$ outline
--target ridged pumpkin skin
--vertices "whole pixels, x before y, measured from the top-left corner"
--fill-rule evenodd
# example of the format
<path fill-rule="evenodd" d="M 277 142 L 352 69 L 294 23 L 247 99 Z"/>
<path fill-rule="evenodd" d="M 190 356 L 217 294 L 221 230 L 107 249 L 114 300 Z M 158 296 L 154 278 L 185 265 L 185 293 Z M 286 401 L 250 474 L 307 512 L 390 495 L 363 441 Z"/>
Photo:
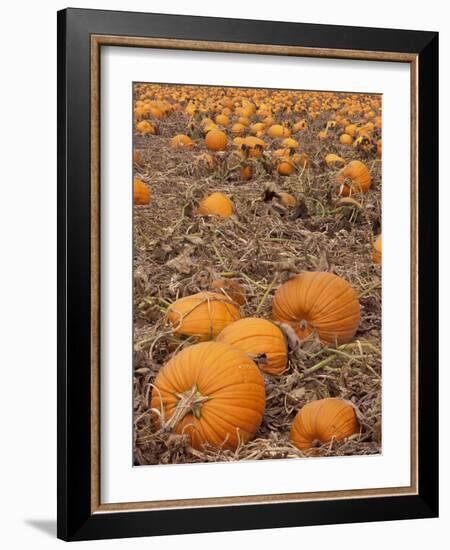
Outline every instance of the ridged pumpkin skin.
<path fill-rule="evenodd" d="M 291 426 L 290 439 L 291 443 L 299 449 L 304 450 L 312 448 L 317 440 L 322 444 L 329 443 L 332 439 L 341 440 L 357 432 L 358 430 L 358 424 L 355 411 L 352 405 L 342 399 L 334 398 L 327 398 L 315 401 L 307 404 L 298 412 Z"/>
<path fill-rule="evenodd" d="M 192 448 L 202 450 L 204 444 L 235 450 L 239 445 L 253 438 L 261 423 L 265 407 L 265 393 L 264 380 L 257 366 L 245 353 L 226 344 L 214 342 L 206 342 L 187 347 L 168 361 L 160 371 L 155 379 L 151 402 L 151 409 L 163 410 L 165 422 L 177 419 L 170 427 L 175 433 L 189 435 Z M 184 408 L 176 405 L 184 398 Z M 156 423 L 160 424 L 157 416 Z M 192 396 L 191 403 L 188 396 Z"/>
<path fill-rule="evenodd" d="M 150 200 L 150 192 L 146 184 L 139 179 L 135 177 L 134 180 L 134 205 L 145 205 L 149 204 Z"/>
<path fill-rule="evenodd" d="M 209 215 L 221 217 L 226 218 L 232 215 L 233 211 L 233 204 L 231 200 L 225 195 L 219 192 L 215 192 L 210 195 L 201 201 L 197 210 L 197 214 L 205 216 Z"/>
<path fill-rule="evenodd" d="M 208 149 L 212 151 L 222 151 L 227 148 L 228 140 L 227 135 L 219 129 L 214 129 L 209 131 L 206 135 L 205 140 L 205 144 Z"/>
<path fill-rule="evenodd" d="M 279 375 L 283 373 L 287 365 L 287 355 L 288 351 L 285 338 L 281 330 L 273 323 L 265 319 L 249 317 L 236 321 L 227 326 L 217 337 L 216 341 L 228 344 L 248 354 L 258 365 L 263 372 L 273 375 Z"/>
<path fill-rule="evenodd" d="M 375 240 L 373 244 L 373 259 L 374 263 L 379 264 L 381 264 L 382 260 L 382 236 L 380 233 Z"/>
<path fill-rule="evenodd" d="M 371 177 L 368 169 L 365 164 L 357 160 L 352 161 L 339 171 L 336 177 L 336 181 L 338 185 L 338 192 L 340 196 L 349 196 L 355 193 L 367 193 L 371 184 Z"/>
<path fill-rule="evenodd" d="M 167 318 L 174 330 L 174 334 L 191 337 L 195 337 L 200 340 L 207 340 L 215 337 L 229 324 L 237 320 L 241 317 L 238 305 L 225 295 L 211 292 L 202 292 L 179 299 L 169 306 L 167 313 Z"/>
<path fill-rule="evenodd" d="M 289 324 L 302 341 L 315 331 L 323 343 L 338 345 L 351 341 L 357 331 L 360 320 L 360 306 L 356 292 L 345 280 L 334 274 L 326 272 L 305 272 L 288 280 L 276 291 L 272 306 L 272 318 L 276 321 Z"/>

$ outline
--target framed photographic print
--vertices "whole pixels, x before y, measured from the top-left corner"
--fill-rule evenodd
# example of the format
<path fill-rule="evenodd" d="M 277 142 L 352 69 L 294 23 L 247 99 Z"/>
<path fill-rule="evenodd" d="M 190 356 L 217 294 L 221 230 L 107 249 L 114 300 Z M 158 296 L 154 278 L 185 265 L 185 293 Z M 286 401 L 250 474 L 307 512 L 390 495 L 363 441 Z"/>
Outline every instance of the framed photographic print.
<path fill-rule="evenodd" d="M 58 13 L 58 263 L 59 267 L 58 432 L 58 537 L 73 540 L 434 517 L 438 514 L 437 231 L 438 33 L 89 10 L 68 9 Z"/>

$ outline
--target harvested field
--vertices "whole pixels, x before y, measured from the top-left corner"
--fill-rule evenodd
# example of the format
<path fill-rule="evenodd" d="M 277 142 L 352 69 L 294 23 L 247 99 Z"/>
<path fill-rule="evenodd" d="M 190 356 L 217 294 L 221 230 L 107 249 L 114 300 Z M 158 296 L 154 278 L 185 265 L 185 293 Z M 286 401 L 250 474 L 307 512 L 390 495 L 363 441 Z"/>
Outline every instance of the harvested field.
<path fill-rule="evenodd" d="M 137 84 L 135 91 L 135 117 L 138 101 L 159 105 L 162 117 L 136 115 L 138 120 L 149 120 L 156 133 L 134 132 L 134 148 L 138 155 L 133 174 L 150 189 L 150 203 L 134 206 L 134 461 L 136 465 L 269 459 L 311 456 L 367 455 L 381 452 L 381 268 L 373 260 L 373 242 L 381 230 L 381 164 L 376 145 L 382 130 L 376 124 L 355 135 L 350 145 L 339 143 L 346 121 L 359 129 L 381 114 L 380 96 L 258 90 L 259 96 L 243 95 L 241 90 L 218 88 L 199 93 L 199 88 Z M 277 377 L 264 374 L 266 405 L 261 424 L 252 438 L 232 449 L 206 443 L 201 449 L 191 447 L 189 435 L 161 428 L 151 404 L 155 378 L 169 359 L 197 340 L 178 334 L 167 320 L 167 308 L 179 298 L 212 289 L 211 282 L 222 278 L 240 283 L 246 300 L 240 307 L 241 317 L 260 317 L 271 320 L 273 296 L 282 283 L 303 272 L 331 272 L 346 280 L 357 293 L 362 315 L 356 333 L 349 343 L 324 343 L 315 332 L 303 340 L 285 323 L 281 326 L 289 345 L 287 370 Z M 330 397 L 340 398 L 353 404 L 359 429 L 349 437 L 322 442 L 317 439 L 311 449 L 299 449 L 290 442 L 289 435 L 294 416 L 307 403 Z M 285 126 L 298 145 L 282 157 L 293 166 L 291 175 L 283 176 L 278 172 L 279 161 L 274 152 L 283 148 L 283 137 L 270 138 L 266 126 L 260 137 L 266 144 L 260 156 L 253 156 L 232 142 L 231 126 L 236 123 L 247 100 L 256 105 L 244 134 L 249 136 L 249 128 L 264 118 L 259 103 L 266 103 L 274 122 Z M 336 180 L 340 167 L 328 166 L 324 157 L 333 152 L 347 162 L 360 160 L 370 172 L 371 186 L 367 193 L 351 192 L 351 201 L 343 201 Z M 233 99 L 228 125 L 218 125 L 229 137 L 225 151 L 209 152 L 205 146 L 203 118 L 214 118 L 227 97 Z M 233 214 L 226 218 L 196 215 L 199 202 L 214 191 L 228 195 L 234 206 Z M 171 148 L 171 140 L 177 134 L 188 134 L 194 146 Z M 293 133 L 293 124 L 300 119 L 307 120 L 307 128 Z M 295 198 L 294 206 L 283 204 L 283 192 Z M 295 153 L 307 154 L 307 163 L 291 160 Z M 247 180 L 241 167 L 250 167 L 251 177 Z M 367 136 L 367 141 L 355 145 L 358 135 Z M 193 103 L 198 108 L 192 113 L 188 106 Z M 325 130 L 327 138 L 318 137 Z M 276 109 L 282 98 L 282 108 Z"/>

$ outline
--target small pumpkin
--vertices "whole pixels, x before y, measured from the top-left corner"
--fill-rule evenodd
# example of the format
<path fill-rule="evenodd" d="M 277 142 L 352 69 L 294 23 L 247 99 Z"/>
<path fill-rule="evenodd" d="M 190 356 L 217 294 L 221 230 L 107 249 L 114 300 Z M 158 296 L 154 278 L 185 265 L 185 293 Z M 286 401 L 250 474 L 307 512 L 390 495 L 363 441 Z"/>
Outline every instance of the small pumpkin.
<path fill-rule="evenodd" d="M 263 372 L 273 375 L 279 375 L 283 373 L 287 366 L 287 355 L 288 351 L 285 338 L 281 330 L 273 323 L 265 319 L 249 317 L 234 322 L 228 325 L 217 337 L 216 341 L 226 343 L 248 354 L 257 364 Z"/>
<path fill-rule="evenodd" d="M 382 236 L 380 233 L 375 240 L 373 244 L 373 259 L 374 263 L 379 264 L 381 264 L 382 260 Z"/>
<path fill-rule="evenodd" d="M 133 152 L 133 162 L 138 163 L 140 162 L 140 158 L 139 151 L 136 149 L 134 149 Z"/>
<path fill-rule="evenodd" d="M 173 137 L 171 141 L 171 147 L 172 149 L 183 148 L 191 149 L 193 148 L 193 144 L 192 140 L 189 136 L 182 134 L 178 134 Z"/>
<path fill-rule="evenodd" d="M 219 192 L 215 192 L 210 195 L 201 201 L 197 210 L 197 215 L 206 216 L 215 216 L 219 217 L 226 218 L 232 215 L 233 211 L 233 204 L 231 200 L 225 195 Z"/>
<path fill-rule="evenodd" d="M 156 132 L 154 126 L 146 120 L 143 120 L 136 125 L 136 131 L 142 134 L 155 134 Z"/>
<path fill-rule="evenodd" d="M 294 170 L 294 165 L 290 160 L 289 158 L 282 158 L 278 164 L 277 165 L 277 173 L 283 176 L 288 176 L 292 174 Z"/>
<path fill-rule="evenodd" d="M 346 145 L 351 145 L 353 140 L 350 134 L 344 133 L 340 135 L 339 141 L 340 143 Z"/>
<path fill-rule="evenodd" d="M 253 438 L 261 423 L 265 408 L 265 393 L 264 380 L 255 363 L 243 352 L 224 343 L 212 342 L 205 342 L 187 347 L 170 359 L 162 368 L 155 379 L 150 408 L 162 412 L 163 423 L 155 413 L 155 422 L 158 427 L 162 425 L 176 433 L 188 435 L 193 449 L 202 450 L 206 444 L 218 448 L 234 450 L 241 444 Z"/>
<path fill-rule="evenodd" d="M 339 171 L 336 177 L 336 181 L 338 185 L 338 192 L 340 196 L 349 196 L 355 193 L 367 193 L 371 185 L 371 178 L 369 170 L 365 164 L 358 160 L 354 160 L 349 163 Z"/>
<path fill-rule="evenodd" d="M 230 120 L 228 116 L 224 114 L 220 114 L 216 116 L 215 120 L 216 124 L 223 126 L 228 126 L 228 125 L 230 122 Z"/>
<path fill-rule="evenodd" d="M 246 128 L 243 124 L 239 123 L 235 123 L 231 128 L 231 133 L 236 136 L 239 136 L 245 133 L 246 132 Z"/>
<path fill-rule="evenodd" d="M 295 123 L 292 128 L 293 133 L 295 133 L 306 130 L 308 129 L 308 125 L 306 120 L 303 119 Z"/>
<path fill-rule="evenodd" d="M 232 299 L 223 294 L 206 291 L 181 298 L 177 300 L 169 306 L 166 317 L 168 321 L 172 326 L 175 334 L 190 337 L 194 337 L 200 340 L 205 340 L 214 338 L 230 323 L 241 318 L 239 307 Z"/>
<path fill-rule="evenodd" d="M 290 148 L 298 148 L 299 144 L 297 140 L 294 139 L 289 137 L 282 140 L 282 146 L 289 149 Z"/>
<path fill-rule="evenodd" d="M 149 204 L 151 196 L 150 197 L 150 192 L 146 184 L 138 178 L 134 177 L 133 193 L 134 195 L 134 205 L 145 205 Z"/>
<path fill-rule="evenodd" d="M 343 166 L 344 166 L 346 161 L 341 157 L 335 154 L 331 153 L 326 155 L 325 160 L 326 163 L 328 167 Z"/>
<path fill-rule="evenodd" d="M 253 169 L 251 165 L 249 164 L 245 164 L 240 167 L 240 174 L 242 179 L 246 181 L 248 181 L 252 179 L 253 175 Z"/>
<path fill-rule="evenodd" d="M 328 272 L 304 272 L 288 280 L 279 287 L 274 296 L 272 307 L 272 317 L 275 321 L 290 324 L 300 339 L 303 340 L 315 332 L 323 343 L 338 345 L 351 341 L 357 331 L 360 320 L 360 306 L 356 292 L 343 278 Z"/>
<path fill-rule="evenodd" d="M 205 140 L 205 144 L 208 149 L 212 151 L 221 151 L 226 150 L 228 143 L 228 139 L 226 134 L 220 130 L 216 129 L 211 129 L 206 135 Z"/>
<path fill-rule="evenodd" d="M 269 136 L 273 139 L 284 137 L 290 137 L 290 132 L 288 128 L 279 124 L 275 124 L 271 126 L 270 127 L 267 132 Z"/>
<path fill-rule="evenodd" d="M 284 206 L 291 207 L 295 207 L 297 203 L 296 198 L 292 195 L 288 193 L 284 192 L 278 192 L 277 194 L 280 201 Z"/>
<path fill-rule="evenodd" d="M 313 448 L 317 443 L 322 444 L 328 443 L 333 439 L 338 441 L 344 439 L 357 432 L 359 428 L 354 407 L 346 401 L 338 398 L 326 398 L 310 402 L 302 407 L 295 417 L 291 427 L 290 436 L 291 443 L 300 450 L 305 450 Z"/>

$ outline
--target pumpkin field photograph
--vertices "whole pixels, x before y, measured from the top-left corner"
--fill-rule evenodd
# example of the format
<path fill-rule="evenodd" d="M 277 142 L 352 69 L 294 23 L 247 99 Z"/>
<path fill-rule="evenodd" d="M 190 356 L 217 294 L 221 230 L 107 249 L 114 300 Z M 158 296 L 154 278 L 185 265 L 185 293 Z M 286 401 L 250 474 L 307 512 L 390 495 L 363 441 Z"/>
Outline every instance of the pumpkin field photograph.
<path fill-rule="evenodd" d="M 282 459 L 308 459 L 382 453 L 382 325 L 382 229 L 381 225 L 382 151 L 382 98 L 381 94 L 166 84 L 139 82 L 133 83 L 133 183 L 133 407 L 134 461 L 135 466 Z"/>

